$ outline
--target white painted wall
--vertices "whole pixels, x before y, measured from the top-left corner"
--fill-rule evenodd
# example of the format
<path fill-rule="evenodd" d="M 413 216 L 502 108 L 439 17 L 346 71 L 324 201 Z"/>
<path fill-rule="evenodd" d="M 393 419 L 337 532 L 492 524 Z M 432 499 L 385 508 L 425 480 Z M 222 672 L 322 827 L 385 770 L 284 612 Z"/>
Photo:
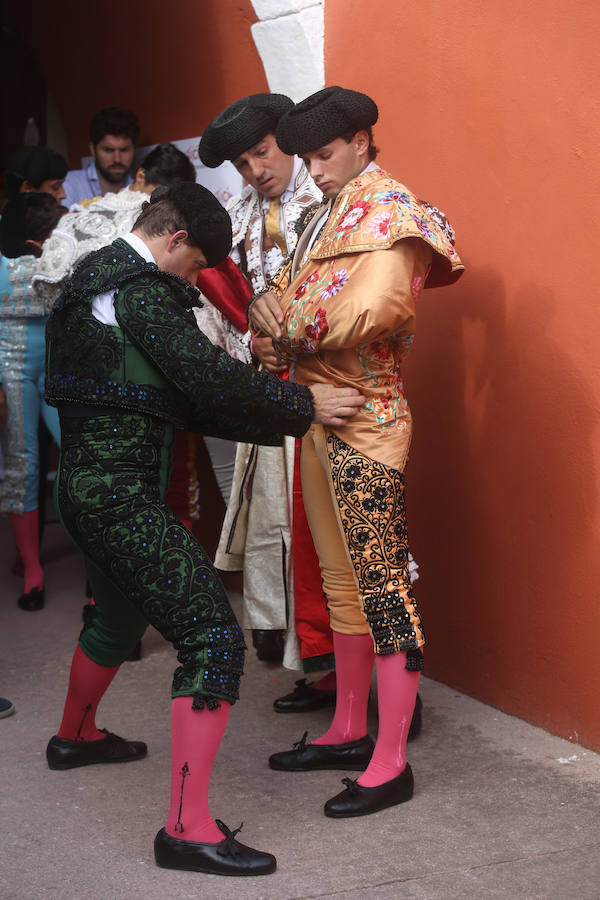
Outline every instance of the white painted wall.
<path fill-rule="evenodd" d="M 263 64 L 270 90 L 288 95 L 296 102 L 324 87 L 324 0 L 251 0 L 259 21 L 252 26 L 252 35 Z"/>

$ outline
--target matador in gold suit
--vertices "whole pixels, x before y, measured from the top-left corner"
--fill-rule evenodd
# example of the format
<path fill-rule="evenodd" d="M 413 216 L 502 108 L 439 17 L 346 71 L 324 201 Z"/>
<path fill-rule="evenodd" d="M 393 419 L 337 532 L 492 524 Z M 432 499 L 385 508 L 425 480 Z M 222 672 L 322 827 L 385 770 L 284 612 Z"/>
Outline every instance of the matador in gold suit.
<path fill-rule="evenodd" d="M 281 356 L 292 361 L 292 377 L 301 384 L 318 382 L 357 388 L 367 400 L 352 421 L 333 427 L 311 426 L 302 443 L 302 493 L 319 560 L 333 633 L 339 693 L 333 723 L 325 734 L 309 743 L 303 738 L 292 751 L 273 754 L 270 767 L 290 771 L 320 768 L 353 769 L 364 772 L 355 782 L 345 778 L 346 790 L 326 803 L 325 814 L 340 817 L 368 814 L 411 798 L 414 778 L 405 757 L 405 744 L 423 662 L 424 631 L 410 584 L 404 496 L 404 472 L 411 439 L 412 421 L 402 382 L 402 365 L 415 336 L 415 302 L 424 287 L 451 284 L 463 270 L 451 238 L 453 234 L 445 217 L 376 165 L 371 129 L 378 116 L 376 104 L 364 94 L 335 87 L 325 89 L 298 104 L 280 120 L 276 138 L 283 151 L 298 153 L 327 199 L 302 232 L 292 261 L 275 279 L 270 293 L 256 297 L 249 310 L 255 333 L 270 333 Z M 366 732 L 366 707 L 374 659 L 378 670 L 379 733 L 376 746 Z"/>

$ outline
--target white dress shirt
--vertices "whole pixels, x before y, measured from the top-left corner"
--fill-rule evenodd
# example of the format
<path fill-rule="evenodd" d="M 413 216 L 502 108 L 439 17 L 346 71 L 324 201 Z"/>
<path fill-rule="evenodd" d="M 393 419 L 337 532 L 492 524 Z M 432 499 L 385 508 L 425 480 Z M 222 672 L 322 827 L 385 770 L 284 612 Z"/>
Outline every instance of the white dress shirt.
<path fill-rule="evenodd" d="M 114 297 L 116 289 L 97 295 L 92 301 L 92 315 L 102 324 L 120 327 L 116 319 L 114 307 Z M 147 262 L 157 263 L 148 247 L 145 243 L 139 236 L 130 232 L 119 237 L 123 240 L 126 241 L 135 252 Z"/>

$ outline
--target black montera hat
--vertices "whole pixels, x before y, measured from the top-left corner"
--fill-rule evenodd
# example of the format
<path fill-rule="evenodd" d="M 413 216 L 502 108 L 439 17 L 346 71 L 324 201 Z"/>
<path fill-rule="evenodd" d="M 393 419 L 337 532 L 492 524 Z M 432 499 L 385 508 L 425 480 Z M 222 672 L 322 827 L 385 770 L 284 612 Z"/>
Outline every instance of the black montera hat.
<path fill-rule="evenodd" d="M 65 179 L 68 169 L 67 163 L 61 155 L 49 148 L 34 146 L 28 146 L 15 151 L 9 157 L 5 173 L 7 188 L 11 194 L 18 192 L 23 182 L 28 180 L 34 187 L 39 188 L 44 181 Z"/>
<path fill-rule="evenodd" d="M 315 93 L 297 104 L 281 117 L 276 132 L 277 142 L 282 152 L 291 155 L 302 155 L 316 150 L 334 140 L 350 130 L 354 132 L 372 127 L 378 119 L 378 108 L 374 101 L 365 94 L 337 86 L 331 86 Z"/>
<path fill-rule="evenodd" d="M 226 160 L 233 160 L 263 139 L 267 133 L 275 133 L 279 119 L 293 107 L 293 101 L 283 94 L 258 93 L 243 98 L 230 105 L 216 117 L 206 129 L 199 144 L 199 155 L 203 164 L 211 168 L 219 166 Z"/>
<path fill-rule="evenodd" d="M 168 199 L 185 221 L 190 243 L 200 248 L 206 257 L 209 268 L 216 266 L 228 256 L 232 245 L 232 233 L 230 216 L 215 196 L 208 189 L 197 183 L 184 182 L 171 186 L 160 186 L 153 191 L 149 203 L 154 204 Z"/>

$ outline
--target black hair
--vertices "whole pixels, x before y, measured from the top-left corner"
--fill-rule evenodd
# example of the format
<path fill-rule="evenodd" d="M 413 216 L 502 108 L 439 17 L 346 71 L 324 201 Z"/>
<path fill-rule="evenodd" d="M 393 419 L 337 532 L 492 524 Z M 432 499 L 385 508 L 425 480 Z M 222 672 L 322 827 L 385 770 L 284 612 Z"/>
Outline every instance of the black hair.
<path fill-rule="evenodd" d="M 95 114 L 90 122 L 89 135 L 92 144 L 97 145 L 107 135 L 111 135 L 129 138 L 135 146 L 137 142 L 140 130 L 138 118 L 132 111 L 119 107 L 108 107 Z"/>
<path fill-rule="evenodd" d="M 191 182 L 196 180 L 196 172 L 194 166 L 189 157 L 170 143 L 162 143 L 149 152 L 140 165 L 144 172 L 146 184 L 169 186 L 183 182 Z"/>
<path fill-rule="evenodd" d="M 56 226 L 63 213 L 64 209 L 51 194 L 40 192 L 19 192 L 10 199 L 4 208 L 0 222 L 0 251 L 5 257 L 14 258 L 29 254 L 31 250 L 26 247 L 27 240 L 42 243 L 48 238 Z"/>
<path fill-rule="evenodd" d="M 52 149 L 36 146 L 31 146 L 15 151 L 10 155 L 5 173 L 6 185 L 9 195 L 13 195 L 19 191 L 24 181 L 28 181 L 36 189 L 40 187 L 45 180 L 64 180 L 68 170 L 67 162 L 63 157 Z"/>
<path fill-rule="evenodd" d="M 350 143 L 357 131 L 367 131 L 369 141 L 368 152 L 368 157 L 370 161 L 374 161 L 379 153 L 379 148 L 374 144 L 373 137 L 372 126 L 358 129 L 350 129 L 341 134 L 340 136 L 346 143 Z"/>

